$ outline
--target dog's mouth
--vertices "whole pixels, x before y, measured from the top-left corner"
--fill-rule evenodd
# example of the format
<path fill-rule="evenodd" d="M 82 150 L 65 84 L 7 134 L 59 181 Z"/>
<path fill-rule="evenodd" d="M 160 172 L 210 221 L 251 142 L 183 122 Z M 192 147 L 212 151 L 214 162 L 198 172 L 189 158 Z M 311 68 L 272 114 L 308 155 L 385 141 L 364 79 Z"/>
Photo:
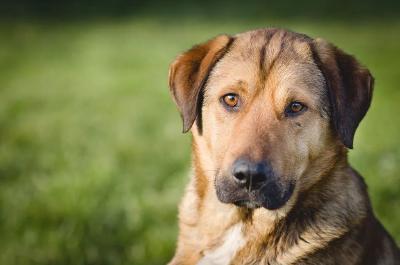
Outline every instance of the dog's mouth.
<path fill-rule="evenodd" d="M 275 182 L 269 182 L 255 190 L 250 191 L 237 186 L 233 186 L 228 182 L 222 181 L 216 185 L 217 196 L 220 201 L 224 203 L 231 203 L 239 207 L 251 209 L 256 209 L 261 207 L 265 208 L 269 210 L 275 210 L 280 208 L 284 206 L 289 200 L 294 192 L 295 184 L 291 182 L 286 184 Z"/>
<path fill-rule="evenodd" d="M 247 200 L 239 200 L 232 203 L 236 205 L 236 206 L 251 209 L 256 209 L 262 207 L 262 206 L 263 205 L 258 202 Z"/>

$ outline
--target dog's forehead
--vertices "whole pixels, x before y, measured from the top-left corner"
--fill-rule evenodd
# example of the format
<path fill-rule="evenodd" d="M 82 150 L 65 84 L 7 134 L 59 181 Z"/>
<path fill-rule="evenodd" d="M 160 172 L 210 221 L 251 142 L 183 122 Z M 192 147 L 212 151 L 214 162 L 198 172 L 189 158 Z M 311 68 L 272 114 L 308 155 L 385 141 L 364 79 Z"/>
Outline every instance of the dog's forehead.
<path fill-rule="evenodd" d="M 210 83 L 219 86 L 224 83 L 246 82 L 256 84 L 264 84 L 268 78 L 280 82 L 303 84 L 308 87 L 318 89 L 323 82 L 321 74 L 314 61 L 310 43 L 314 40 L 304 35 L 279 29 L 263 29 L 242 33 L 234 36 L 234 40 L 229 50 L 226 54 L 217 64 L 213 72 Z"/>
<path fill-rule="evenodd" d="M 261 29 L 259 30 L 251 31 L 235 35 L 234 38 L 234 44 L 231 48 L 231 52 L 236 53 L 242 57 L 242 59 L 253 59 L 256 57 L 267 60 L 263 62 L 269 63 L 274 59 L 284 57 L 289 55 L 295 59 L 300 59 L 307 60 L 312 58 L 312 55 L 310 47 L 311 38 L 305 35 L 280 29 Z"/>

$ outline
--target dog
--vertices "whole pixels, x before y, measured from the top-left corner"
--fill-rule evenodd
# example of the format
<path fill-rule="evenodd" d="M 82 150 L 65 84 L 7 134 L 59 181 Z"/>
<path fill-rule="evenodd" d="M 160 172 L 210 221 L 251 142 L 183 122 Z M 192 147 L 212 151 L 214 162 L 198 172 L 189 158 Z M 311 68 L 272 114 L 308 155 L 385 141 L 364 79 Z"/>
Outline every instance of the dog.
<path fill-rule="evenodd" d="M 170 66 L 169 75 L 170 91 L 183 120 L 183 132 L 192 132 L 192 175 L 179 208 L 179 233 L 176 251 L 169 265 L 221 265 L 230 264 L 301 265 L 400 264 L 400 252 L 394 241 L 374 215 L 363 178 L 348 164 L 347 153 L 353 146 L 354 133 L 371 104 L 374 80 L 368 69 L 364 68 L 356 59 L 323 39 L 314 39 L 305 35 L 281 29 L 266 28 L 233 35 L 220 35 L 179 55 Z"/>

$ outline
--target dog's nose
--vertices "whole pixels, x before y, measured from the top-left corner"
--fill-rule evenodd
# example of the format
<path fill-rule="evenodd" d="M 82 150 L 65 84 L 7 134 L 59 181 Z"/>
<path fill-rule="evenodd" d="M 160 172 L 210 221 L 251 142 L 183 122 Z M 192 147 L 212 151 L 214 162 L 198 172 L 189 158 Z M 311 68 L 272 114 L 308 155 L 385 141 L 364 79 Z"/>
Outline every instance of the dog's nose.
<path fill-rule="evenodd" d="M 234 178 L 237 183 L 247 187 L 250 189 L 255 188 L 259 186 L 263 183 L 270 177 L 272 172 L 269 166 L 264 162 L 253 162 L 247 159 L 239 159 L 234 162 L 232 169 L 232 174 Z"/>

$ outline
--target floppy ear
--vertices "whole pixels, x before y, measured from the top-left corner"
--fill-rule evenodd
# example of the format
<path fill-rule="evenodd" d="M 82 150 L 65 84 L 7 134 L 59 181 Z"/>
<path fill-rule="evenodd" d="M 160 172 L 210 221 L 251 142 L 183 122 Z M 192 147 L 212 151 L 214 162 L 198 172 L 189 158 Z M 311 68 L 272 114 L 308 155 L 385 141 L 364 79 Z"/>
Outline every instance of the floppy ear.
<path fill-rule="evenodd" d="M 344 145 L 348 148 L 353 148 L 353 141 L 355 132 L 359 124 L 365 115 L 371 103 L 374 80 L 368 69 L 360 65 L 354 57 L 345 53 L 336 47 L 319 38 L 313 41 L 313 45 L 314 58 L 324 76 L 327 83 L 328 95 L 331 107 L 331 118 L 333 126 Z"/>
<path fill-rule="evenodd" d="M 191 49 L 177 57 L 170 67 L 169 72 L 169 85 L 171 93 L 183 120 L 183 132 L 187 132 L 192 126 L 197 117 L 201 115 L 202 99 L 203 88 L 206 83 L 210 73 L 215 65 L 224 55 L 227 51 L 233 40 L 230 36 L 224 35 L 220 35 L 209 41 L 195 46 Z"/>

